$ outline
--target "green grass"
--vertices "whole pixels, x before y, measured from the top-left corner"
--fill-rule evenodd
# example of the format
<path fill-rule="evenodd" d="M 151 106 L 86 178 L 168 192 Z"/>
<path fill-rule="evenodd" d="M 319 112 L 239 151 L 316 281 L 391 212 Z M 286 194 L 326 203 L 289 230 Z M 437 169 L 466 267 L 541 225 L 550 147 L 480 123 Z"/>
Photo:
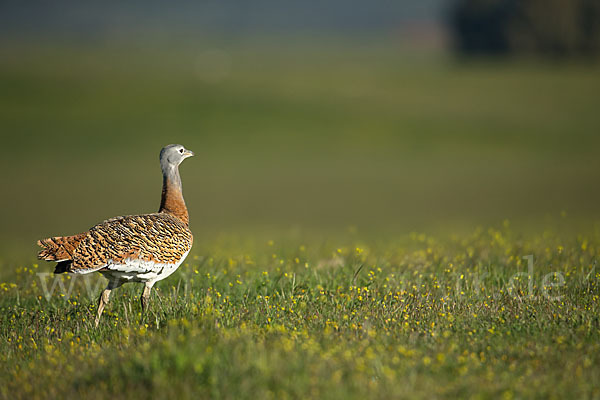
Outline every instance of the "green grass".
<path fill-rule="evenodd" d="M 565 64 L 547 65 L 523 61 L 458 63 L 447 57 L 408 51 L 387 40 L 352 42 L 316 40 L 311 42 L 184 43 L 177 48 L 160 43 L 101 43 L 87 48 L 65 45 L 2 42 L 0 62 L 0 188 L 0 398 L 122 397 L 267 398 L 600 398 L 600 336 L 597 256 L 600 246 L 599 134 L 600 76 L 595 65 Z M 47 236 L 78 233 L 111 216 L 156 211 L 160 194 L 159 148 L 168 143 L 181 143 L 198 154 L 180 167 L 195 240 L 191 256 L 175 275 L 160 283 L 147 319 L 140 321 L 139 287 L 131 284 L 116 290 L 98 329 L 92 323 L 102 280 L 62 276 L 54 282 L 51 264 L 35 264 L 35 240 Z M 532 280 L 527 279 L 527 255 L 534 258 Z M 60 284 L 48 298 L 45 291 L 53 283 Z"/>
<path fill-rule="evenodd" d="M 139 299 L 141 287 L 129 284 L 113 292 L 113 298 L 97 330 L 93 325 L 96 299 L 91 298 L 84 282 L 75 277 L 61 277 L 66 289 L 74 281 L 72 294 L 63 297 L 59 288 L 47 301 L 38 273 L 47 270 L 46 266 L 19 268 L 10 282 L 1 284 L 0 314 L 2 398 L 80 397 L 93 398 L 193 397 L 198 398 L 457 398 L 597 398 L 600 394 L 600 363 L 599 276 L 595 261 L 600 244 L 600 232 L 576 238 L 550 231 L 538 236 L 521 236 L 506 227 L 451 237 L 434 237 L 415 233 L 392 240 L 371 242 L 354 233 L 336 244 L 289 238 L 278 241 L 251 241 L 227 237 L 199 245 L 184 266 L 173 276 L 158 284 L 149 315 L 141 322 Z M 534 257 L 530 286 L 528 279 L 528 254 Z"/>

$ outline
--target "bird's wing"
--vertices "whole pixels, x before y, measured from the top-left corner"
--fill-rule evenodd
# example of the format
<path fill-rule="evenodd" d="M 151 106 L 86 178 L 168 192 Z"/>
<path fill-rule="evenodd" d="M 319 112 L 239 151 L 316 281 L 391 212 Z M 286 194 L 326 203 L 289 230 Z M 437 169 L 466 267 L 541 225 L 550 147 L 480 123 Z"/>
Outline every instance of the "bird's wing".
<path fill-rule="evenodd" d="M 111 269 L 111 265 L 121 264 L 129 260 L 137 260 L 160 264 L 176 264 L 191 248 L 193 239 L 191 232 L 187 226 L 177 218 L 165 213 L 152 214 L 118 217 L 107 220 L 91 228 L 87 235 L 76 248 L 73 257 L 73 263 L 69 268 L 69 272 L 86 273 L 95 271 L 105 268 Z M 149 263 L 132 263 L 136 265 L 149 265 Z"/>

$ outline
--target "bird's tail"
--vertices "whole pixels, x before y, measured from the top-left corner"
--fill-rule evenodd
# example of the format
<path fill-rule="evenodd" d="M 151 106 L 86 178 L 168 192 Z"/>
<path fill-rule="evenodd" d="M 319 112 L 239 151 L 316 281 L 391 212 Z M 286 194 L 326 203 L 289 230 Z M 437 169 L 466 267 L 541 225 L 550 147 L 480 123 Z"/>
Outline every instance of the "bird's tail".
<path fill-rule="evenodd" d="M 82 240 L 87 236 L 84 233 L 72 236 L 56 237 L 38 240 L 37 244 L 44 249 L 38 253 L 38 258 L 42 260 L 53 261 L 57 261 L 59 262 L 72 260 L 74 251 Z"/>

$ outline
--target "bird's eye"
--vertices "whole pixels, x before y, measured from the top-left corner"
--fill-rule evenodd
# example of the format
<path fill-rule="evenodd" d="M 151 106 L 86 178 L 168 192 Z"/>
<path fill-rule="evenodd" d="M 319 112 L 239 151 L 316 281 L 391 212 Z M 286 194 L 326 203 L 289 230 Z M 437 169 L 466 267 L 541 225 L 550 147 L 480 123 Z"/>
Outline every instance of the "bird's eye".
<path fill-rule="evenodd" d="M 179 151 L 182 155 L 184 151 L 182 147 Z"/>

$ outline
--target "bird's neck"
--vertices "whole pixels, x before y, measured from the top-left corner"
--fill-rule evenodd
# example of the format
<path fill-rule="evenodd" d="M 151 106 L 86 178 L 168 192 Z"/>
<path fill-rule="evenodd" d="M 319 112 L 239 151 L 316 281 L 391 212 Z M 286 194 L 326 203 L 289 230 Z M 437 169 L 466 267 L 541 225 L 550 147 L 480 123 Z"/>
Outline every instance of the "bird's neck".
<path fill-rule="evenodd" d="M 177 167 L 174 167 L 163 170 L 163 182 L 161 202 L 159 212 L 163 212 L 171 214 L 177 217 L 187 225 L 189 224 L 189 217 L 186 205 L 185 204 L 182 192 L 182 187 L 180 175 Z"/>

